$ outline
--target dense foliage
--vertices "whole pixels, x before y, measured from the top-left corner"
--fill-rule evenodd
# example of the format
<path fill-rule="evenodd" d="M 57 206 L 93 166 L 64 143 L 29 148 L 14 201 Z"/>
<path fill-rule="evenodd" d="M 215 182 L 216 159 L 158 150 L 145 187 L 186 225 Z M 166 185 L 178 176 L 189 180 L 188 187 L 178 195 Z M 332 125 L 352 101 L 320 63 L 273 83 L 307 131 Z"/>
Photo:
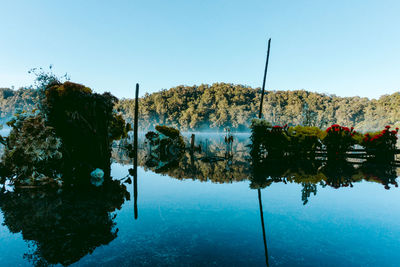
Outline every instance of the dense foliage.
<path fill-rule="evenodd" d="M 61 139 L 57 137 L 53 128 L 46 125 L 43 117 L 36 113 L 31 113 L 18 111 L 13 119 L 7 123 L 13 128 L 6 140 L 4 154 L 0 166 L 4 173 L 0 174 L 0 182 L 4 183 L 5 177 L 12 177 L 11 182 L 17 185 L 34 185 L 39 184 L 43 185 L 49 183 L 61 183 L 61 179 L 59 179 L 59 167 L 62 163 L 62 154 L 60 150 L 62 144 Z"/>
<path fill-rule="evenodd" d="M 251 127 L 252 134 L 251 137 L 251 157 L 257 162 L 267 157 L 300 156 L 304 158 L 315 158 L 317 151 L 321 153 L 321 148 L 325 149 L 328 159 L 346 158 L 348 152 L 357 145 L 366 149 L 367 155 L 373 158 L 378 159 L 394 160 L 394 156 L 396 147 L 398 128 L 390 132 L 390 126 L 386 126 L 384 130 L 380 132 L 370 133 L 365 133 L 364 138 L 363 135 L 355 131 L 353 127 L 349 128 L 335 124 L 329 127 L 324 131 L 317 127 L 307 126 L 299 126 L 292 127 L 275 125 L 275 127 L 265 120 L 259 119 L 253 119 Z"/>
<path fill-rule="evenodd" d="M 258 112 L 260 97 L 260 89 L 246 86 L 223 83 L 216 83 L 211 85 L 189 86 L 179 86 L 151 94 L 146 94 L 140 101 L 140 123 L 141 129 L 152 129 L 153 125 L 162 124 L 169 125 L 184 130 L 217 130 L 221 131 L 226 127 L 236 130 L 247 130 Z M 400 127 L 400 112 L 398 108 L 400 104 L 400 93 L 382 96 L 379 100 L 357 97 L 341 97 L 298 90 L 296 91 L 267 91 L 263 108 L 263 117 L 272 124 L 283 125 L 287 123 L 291 126 L 298 125 L 316 126 L 322 128 L 336 123 L 356 128 L 360 131 L 366 131 L 380 129 L 388 124 Z M 117 106 L 128 120 L 133 120 L 134 108 L 134 101 L 129 99 L 122 99 Z"/>
<path fill-rule="evenodd" d="M 366 133 L 360 143 L 367 149 L 368 153 L 376 155 L 374 157 L 385 159 L 385 158 L 389 159 L 393 158 L 393 152 L 396 147 L 397 142 L 398 138 L 397 136 L 399 129 L 398 127 L 394 130 L 390 130 L 391 126 L 386 126 L 385 129 L 380 132 L 370 133 Z M 388 153 L 388 150 L 392 151 L 392 153 Z"/>
<path fill-rule="evenodd" d="M 326 129 L 325 134 L 321 139 L 327 150 L 328 154 L 328 158 L 337 157 L 343 156 L 350 148 L 356 144 L 356 139 L 352 137 L 356 134 L 355 133 L 354 128 L 343 127 L 337 124 L 334 124 Z"/>
<path fill-rule="evenodd" d="M 153 129 L 154 125 L 162 124 L 169 125 L 184 130 L 223 130 L 226 126 L 236 130 L 247 130 L 258 111 L 258 107 L 260 99 L 260 89 L 246 86 L 223 83 L 216 83 L 211 85 L 189 86 L 179 86 L 151 94 L 147 94 L 140 99 L 140 130 L 146 130 Z M 395 93 L 391 95 L 385 95 L 376 100 L 358 97 L 342 97 L 310 92 L 302 90 L 294 91 L 267 91 L 263 108 L 263 117 L 274 124 L 304 125 L 324 127 L 335 123 L 356 128 L 360 131 L 381 129 L 388 124 L 400 127 L 400 111 L 398 107 L 400 103 L 400 93 Z M 27 90 L 14 91 L 9 89 L 0 89 L 0 117 L 4 118 L 11 115 L 16 107 L 32 107 L 37 98 L 34 92 Z M 128 121 L 133 121 L 134 109 L 134 99 L 123 99 L 116 106 Z"/>
<path fill-rule="evenodd" d="M 71 162 L 74 167 L 81 167 L 89 169 L 102 168 L 105 172 L 108 168 L 111 154 L 110 147 L 112 140 L 126 135 L 127 128 L 122 118 L 113 112 L 113 108 L 118 99 L 108 93 L 101 94 L 92 93 L 91 89 L 82 85 L 66 81 L 63 83 L 56 82 L 49 85 L 44 92 L 46 96 L 42 104 L 42 111 L 45 115 L 47 119 L 47 123 L 55 129 L 56 135 L 60 137 L 64 145 L 65 159 Z"/>
<path fill-rule="evenodd" d="M 108 178 L 110 170 L 111 146 L 112 141 L 126 136 L 130 128 L 125 122 L 121 115 L 114 112 L 114 106 L 118 100 L 109 93 L 100 94 L 92 93 L 91 89 L 82 85 L 67 81 L 63 83 L 52 77 L 45 74 L 38 77 L 40 84 L 37 89 L 40 101 L 37 109 L 30 111 L 20 111 L 7 123 L 12 129 L 7 138 L 0 138 L 0 142 L 5 145 L 5 152 L 0 163 L 0 174 L 3 182 L 7 179 L 16 185 L 22 184 L 33 185 L 39 184 L 43 186 L 43 181 L 53 181 L 62 177 L 62 181 L 71 184 L 89 184 L 89 179 L 81 179 L 81 177 L 88 177 L 91 172 L 99 167 Z"/>

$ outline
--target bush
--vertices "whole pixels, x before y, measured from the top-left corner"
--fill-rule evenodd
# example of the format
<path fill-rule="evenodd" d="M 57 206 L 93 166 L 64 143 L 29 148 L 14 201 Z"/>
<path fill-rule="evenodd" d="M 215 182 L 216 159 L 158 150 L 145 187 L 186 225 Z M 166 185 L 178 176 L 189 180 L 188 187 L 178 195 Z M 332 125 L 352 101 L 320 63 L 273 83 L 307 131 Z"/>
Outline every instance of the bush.
<path fill-rule="evenodd" d="M 363 146 L 369 154 L 373 154 L 376 158 L 380 158 L 393 160 L 396 146 L 398 129 L 390 131 L 390 126 L 386 126 L 383 131 L 363 135 L 355 131 L 353 127 L 349 128 L 335 124 L 323 131 L 317 127 L 305 126 L 297 126 L 293 127 L 281 126 L 273 126 L 265 120 L 253 119 L 251 127 L 252 134 L 251 137 L 251 154 L 254 159 L 262 159 L 266 156 L 271 157 L 281 157 L 286 155 L 293 156 L 299 156 L 305 158 L 314 158 L 316 151 L 324 146 L 326 149 L 328 159 L 342 159 L 346 156 L 346 152 L 350 151 L 353 146 L 358 145 Z"/>
<path fill-rule="evenodd" d="M 8 138 L 0 138 L 1 143 L 6 145 L 1 170 L 2 180 L 11 179 L 14 183 L 31 184 L 41 183 L 45 179 L 58 179 L 62 176 L 62 181 L 71 184 L 82 183 L 89 184 L 89 175 L 94 169 L 101 168 L 109 178 L 111 151 L 111 142 L 126 136 L 131 126 L 126 124 L 122 116 L 113 111 L 114 106 L 118 99 L 109 93 L 100 94 L 92 93 L 91 89 L 83 85 L 70 82 L 61 83 L 52 77 L 46 87 L 40 86 L 41 101 L 38 109 L 30 113 L 18 111 L 13 119 L 7 123 L 12 129 Z"/>
<path fill-rule="evenodd" d="M 315 150 L 321 147 L 321 143 L 320 138 L 323 134 L 322 130 L 317 127 L 307 126 L 297 126 L 293 127 L 289 127 L 288 132 L 290 137 L 290 141 L 291 151 L 297 154 L 306 154 L 307 152 L 311 152 L 313 158 L 315 154 Z"/>
<path fill-rule="evenodd" d="M 354 133 L 354 128 L 343 127 L 337 124 L 335 124 L 330 127 L 326 129 L 325 134 L 321 135 L 322 142 L 326 147 L 327 152 L 328 156 L 328 159 L 344 157 L 345 153 L 354 145 L 356 144 L 354 137 L 353 139 Z"/>
<path fill-rule="evenodd" d="M 290 140 L 287 130 L 287 125 L 283 126 L 273 126 L 269 123 L 264 120 L 258 119 L 253 119 L 251 126 L 252 133 L 251 138 L 252 142 L 251 151 L 252 156 L 259 158 L 264 156 L 266 152 L 271 157 L 281 157 L 287 152 Z"/>
<path fill-rule="evenodd" d="M 12 177 L 11 182 L 17 185 L 42 185 L 53 182 L 61 183 L 60 177 L 60 173 L 63 155 L 61 151 L 62 143 L 61 139 L 57 137 L 53 128 L 46 125 L 44 119 L 41 115 L 18 111 L 12 120 L 8 123 L 12 128 L 7 140 L 4 153 L 2 160 L 3 169 L 5 173 L 3 173 L 2 182 L 4 183 L 5 176 Z"/>
<path fill-rule="evenodd" d="M 85 175 L 97 168 L 101 169 L 109 176 L 110 161 L 111 153 L 111 142 L 125 136 L 130 128 L 125 122 L 121 115 L 114 112 L 113 108 L 118 99 L 109 93 L 100 94 L 92 93 L 91 89 L 83 85 L 70 82 L 61 83 L 53 80 L 46 88 L 45 93 L 45 97 L 42 101 L 41 108 L 47 119 L 47 124 L 51 126 L 55 129 L 56 135 L 60 137 L 64 145 L 65 159 L 70 167 L 69 169 L 75 169 L 83 172 Z"/>
<path fill-rule="evenodd" d="M 388 158 L 393 159 L 394 155 L 394 151 L 396 148 L 398 129 L 394 130 L 390 130 L 391 126 L 386 126 L 385 129 L 379 132 L 370 133 L 366 133 L 363 138 L 361 144 L 366 148 L 367 153 L 371 154 L 376 158 L 383 158 L 381 159 Z"/>

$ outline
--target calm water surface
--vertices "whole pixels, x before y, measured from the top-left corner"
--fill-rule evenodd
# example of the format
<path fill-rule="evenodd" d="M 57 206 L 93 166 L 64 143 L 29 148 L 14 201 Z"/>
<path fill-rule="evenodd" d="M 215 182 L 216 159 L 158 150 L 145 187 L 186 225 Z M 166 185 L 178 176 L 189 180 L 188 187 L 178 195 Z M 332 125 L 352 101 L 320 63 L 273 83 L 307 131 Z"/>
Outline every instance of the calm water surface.
<path fill-rule="evenodd" d="M 115 222 L 114 229 L 116 237 L 95 246 L 89 251 L 79 256 L 72 266 L 208 266 L 265 266 L 266 262 L 257 189 L 251 189 L 248 180 L 229 183 L 216 183 L 185 179 L 181 180 L 138 168 L 138 218 L 134 219 L 133 184 L 126 185 L 132 199 L 123 203 L 120 210 L 111 212 L 109 217 Z M 400 190 L 392 185 L 390 190 L 386 190 L 382 184 L 363 181 L 355 183 L 353 187 L 336 188 L 317 186 L 317 195 L 311 195 L 307 204 L 303 205 L 301 197 L 302 185 L 295 183 L 273 183 L 261 191 L 267 246 L 268 261 L 270 266 L 400 266 Z M 0 266 L 30 266 L 34 262 L 25 255 L 35 254 L 39 246 L 43 249 L 52 250 L 46 246 L 48 235 L 40 240 L 40 244 L 23 239 L 36 240 L 27 232 L 10 233 L 10 225 L 3 224 L 0 228 Z M 116 179 L 127 176 L 130 166 L 114 163 L 112 167 L 112 176 Z M 96 206 L 78 207 L 69 208 L 84 212 L 94 210 Z M 33 211 L 25 210 L 28 222 Z M 95 234 L 96 227 L 92 225 L 90 230 Z M 4 221 L 3 209 L 0 220 Z M 108 220 L 99 220 L 100 224 Z"/>

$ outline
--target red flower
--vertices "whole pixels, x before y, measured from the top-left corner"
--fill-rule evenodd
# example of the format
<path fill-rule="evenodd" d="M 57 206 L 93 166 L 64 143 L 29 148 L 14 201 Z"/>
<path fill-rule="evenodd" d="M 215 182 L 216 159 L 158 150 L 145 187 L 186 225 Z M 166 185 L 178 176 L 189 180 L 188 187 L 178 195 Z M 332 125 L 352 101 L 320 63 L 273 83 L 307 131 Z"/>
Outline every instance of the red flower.
<path fill-rule="evenodd" d="M 330 127 L 337 128 L 335 127 L 340 127 L 340 125 L 336 124 L 334 124 Z"/>
<path fill-rule="evenodd" d="M 384 127 L 386 128 L 387 129 L 391 128 L 392 127 L 388 125 Z"/>

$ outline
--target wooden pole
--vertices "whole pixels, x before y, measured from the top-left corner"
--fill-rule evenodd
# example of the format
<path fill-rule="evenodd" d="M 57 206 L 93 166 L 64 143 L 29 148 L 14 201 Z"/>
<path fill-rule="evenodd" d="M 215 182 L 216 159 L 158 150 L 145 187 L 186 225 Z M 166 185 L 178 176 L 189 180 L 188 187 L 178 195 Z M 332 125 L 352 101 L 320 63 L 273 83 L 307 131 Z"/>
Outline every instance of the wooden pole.
<path fill-rule="evenodd" d="M 135 101 L 134 122 L 134 184 L 133 182 L 134 188 L 134 216 L 136 220 L 138 217 L 137 198 L 138 194 L 137 185 L 137 168 L 138 160 L 137 162 L 138 154 L 138 117 L 139 93 L 139 85 L 137 82 L 136 86 Z"/>
<path fill-rule="evenodd" d="M 262 115 L 262 110 L 264 95 L 265 91 L 265 87 L 267 74 L 269 59 L 270 51 L 271 37 L 268 41 L 268 47 L 266 61 L 264 75 L 262 88 L 262 92 L 260 104 L 259 113 L 259 119 L 261 119 Z"/>
<path fill-rule="evenodd" d="M 264 245 L 266 261 L 267 266 L 269 266 L 268 257 L 268 253 L 267 246 L 265 229 L 262 204 L 261 193 L 261 191 L 258 187 L 258 196 L 260 213 L 262 228 Z M 265 90 L 265 86 L 267 73 L 269 60 L 270 51 L 271 37 L 268 41 L 268 47 L 264 75 L 263 79 L 262 92 L 260 104 L 259 113 L 259 119 L 261 119 L 262 115 L 262 111 L 263 101 Z"/>
<path fill-rule="evenodd" d="M 139 103 L 138 99 L 139 89 L 139 85 L 137 82 L 136 87 L 135 102 L 134 119 L 134 151 L 135 159 L 137 159 L 138 138 L 138 107 Z"/>

